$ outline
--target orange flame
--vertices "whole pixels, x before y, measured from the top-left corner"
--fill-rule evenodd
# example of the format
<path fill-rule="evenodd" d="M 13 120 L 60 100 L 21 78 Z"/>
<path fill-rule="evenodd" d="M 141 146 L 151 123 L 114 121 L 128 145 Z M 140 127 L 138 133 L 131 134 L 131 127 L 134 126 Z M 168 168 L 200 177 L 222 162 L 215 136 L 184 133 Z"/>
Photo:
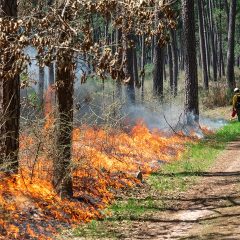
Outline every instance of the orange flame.
<path fill-rule="evenodd" d="M 19 174 L 10 177 L 2 175 L 0 179 L 0 227 L 0 237 L 3 231 L 4 236 L 20 239 L 25 239 L 29 237 L 41 239 L 50 239 L 52 235 L 56 233 L 56 229 L 60 228 L 81 222 L 87 222 L 94 218 L 102 218 L 101 209 L 106 207 L 114 197 L 114 192 L 110 189 L 132 186 L 136 183 L 135 174 L 138 170 L 148 174 L 157 170 L 161 167 L 159 163 L 173 161 L 178 159 L 185 148 L 186 141 L 193 141 L 185 136 L 166 136 L 157 130 L 151 131 L 142 123 L 136 124 L 128 134 L 121 130 L 111 129 L 95 128 L 84 125 L 73 130 L 73 146 L 72 157 L 73 173 L 74 195 L 79 201 L 63 200 L 57 196 L 51 184 L 52 161 L 51 156 L 47 152 L 50 142 L 50 137 L 46 138 L 46 134 L 53 126 L 54 118 L 50 116 L 50 108 L 46 112 L 51 120 L 47 121 L 43 134 L 44 141 L 41 143 L 41 147 L 35 143 L 39 141 L 39 136 L 21 135 L 20 168 Z"/>

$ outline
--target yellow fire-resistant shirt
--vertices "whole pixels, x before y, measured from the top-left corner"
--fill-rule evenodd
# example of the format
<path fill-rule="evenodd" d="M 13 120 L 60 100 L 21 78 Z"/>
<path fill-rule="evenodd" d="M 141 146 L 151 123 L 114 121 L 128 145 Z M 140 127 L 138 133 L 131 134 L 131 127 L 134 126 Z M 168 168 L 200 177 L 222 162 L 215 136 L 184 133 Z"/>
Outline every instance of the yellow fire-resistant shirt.
<path fill-rule="evenodd" d="M 240 99 L 240 93 L 238 93 L 234 95 L 233 100 L 233 108 L 236 109 L 237 107 L 237 102 L 238 96 Z"/>

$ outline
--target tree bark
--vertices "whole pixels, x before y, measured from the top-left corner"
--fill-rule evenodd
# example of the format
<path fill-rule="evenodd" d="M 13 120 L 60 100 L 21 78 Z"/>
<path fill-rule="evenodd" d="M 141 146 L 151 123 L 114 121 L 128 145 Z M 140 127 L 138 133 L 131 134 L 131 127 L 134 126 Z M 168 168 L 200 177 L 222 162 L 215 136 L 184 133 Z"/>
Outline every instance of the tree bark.
<path fill-rule="evenodd" d="M 219 42 L 220 46 L 220 53 L 221 69 L 221 75 L 225 76 L 226 75 L 225 72 L 225 64 L 224 60 L 223 47 L 223 41 L 222 30 L 223 32 L 222 25 L 222 14 L 220 14 L 220 44 Z M 222 9 L 222 1 L 220 1 L 220 9 Z"/>
<path fill-rule="evenodd" d="M 72 132 L 73 128 L 73 107 L 74 75 L 74 65 L 72 61 L 72 54 L 68 52 L 64 52 L 62 56 L 58 58 L 57 62 L 56 81 L 56 92 L 58 103 L 58 112 L 59 116 L 58 120 L 57 139 L 57 154 L 54 160 L 53 165 L 53 184 L 58 194 L 63 198 L 68 197 L 72 197 L 73 193 L 72 186 L 71 161 Z"/>
<path fill-rule="evenodd" d="M 210 71 L 211 67 L 211 63 L 210 50 L 210 45 L 209 41 L 210 43 L 209 36 L 209 28 L 207 18 L 207 12 L 206 12 L 204 7 L 203 7 L 203 14 L 204 30 L 204 35 L 206 46 L 205 44 L 206 50 L 207 67 L 208 80 L 209 79 L 210 81 L 211 75 Z M 203 0 L 203 6 L 206 6 L 205 5 L 205 1 Z"/>
<path fill-rule="evenodd" d="M 166 83 L 167 80 L 167 74 L 166 67 L 167 61 L 165 53 L 166 51 L 165 46 L 163 49 L 162 47 L 163 55 L 163 78 Z"/>
<path fill-rule="evenodd" d="M 18 74 L 14 76 L 0 79 L 0 167 L 4 171 L 8 173 L 17 172 L 18 168 L 18 162 L 19 140 L 19 130 L 20 108 L 20 79 Z M 13 17 L 17 17 L 17 0 L 0 0 L 0 17 L 4 17 L 8 16 Z M 12 66 L 14 61 L 14 57 L 9 51 L 8 56 L 8 63 L 3 66 L 3 73 L 8 73 L 12 70 Z"/>
<path fill-rule="evenodd" d="M 235 80 L 234 67 L 234 62 L 235 56 L 234 52 L 235 44 L 235 28 L 236 14 L 237 4 L 236 0 L 232 0 L 231 2 L 229 20 L 228 39 L 228 43 L 227 62 L 227 81 L 229 90 L 233 90 L 235 88 L 236 84 Z"/>
<path fill-rule="evenodd" d="M 137 52 L 136 47 L 133 47 L 132 52 L 133 50 L 133 64 L 134 78 L 135 84 L 137 87 L 141 86 L 139 79 L 138 72 L 138 65 L 137 56 Z"/>
<path fill-rule="evenodd" d="M 178 89 L 178 70 L 179 72 L 178 65 L 178 54 L 177 45 L 176 32 L 172 30 L 171 29 L 171 33 L 170 31 L 172 41 L 171 42 L 172 55 L 173 61 L 173 77 L 174 93 L 174 97 L 178 96 L 177 95 Z"/>
<path fill-rule="evenodd" d="M 194 4 L 192 4 L 192 0 L 182 0 L 182 4 L 183 26 L 183 32 L 185 47 L 185 89 L 186 93 L 185 100 L 185 109 L 186 122 L 191 125 L 199 121 L 199 111 L 198 88 L 197 64 L 196 53 L 196 44 L 195 29 L 194 8 Z"/>
<path fill-rule="evenodd" d="M 163 64 L 163 54 L 164 54 L 163 50 L 160 46 L 158 42 L 159 41 L 156 41 L 154 51 L 154 59 L 153 66 L 154 64 L 153 75 L 153 90 L 154 94 L 162 98 L 163 96 L 163 71 L 164 73 Z"/>
<path fill-rule="evenodd" d="M 199 30 L 200 40 L 201 56 L 202 68 L 204 84 L 204 89 L 207 90 L 209 89 L 209 82 L 207 68 L 207 63 L 206 50 L 206 46 L 204 34 L 203 20 L 202 5 L 202 0 L 198 0 L 198 6 L 199 24 Z"/>
<path fill-rule="evenodd" d="M 116 41 L 115 39 L 116 43 L 116 53 L 117 51 L 119 55 L 119 59 L 118 57 L 120 63 L 124 62 L 123 61 L 123 57 L 122 44 L 122 29 L 116 29 Z M 121 80 L 122 79 L 118 78 L 116 80 L 116 96 L 120 102 L 121 100 L 122 102 L 122 85 Z"/>
<path fill-rule="evenodd" d="M 213 74 L 213 80 L 216 81 L 217 81 L 217 54 L 215 37 L 214 30 L 215 24 L 214 26 L 213 12 L 212 7 L 211 0 L 209 0 L 208 14 L 209 16 L 209 24 L 210 28 L 209 28 L 211 44 L 212 52 L 212 58 Z"/>
<path fill-rule="evenodd" d="M 164 65 L 164 52 L 159 43 L 160 37 L 158 36 L 156 36 L 154 40 L 154 53 L 153 66 L 154 64 L 153 73 L 153 93 L 161 98 L 163 97 L 163 83 Z M 158 15 L 159 11 L 158 10 L 158 5 L 156 1 L 155 12 L 155 24 L 157 28 L 158 22 Z"/>
<path fill-rule="evenodd" d="M 168 56 L 169 72 L 169 79 L 170 89 L 172 96 L 174 93 L 174 88 L 173 73 L 173 61 L 172 52 L 172 48 L 170 44 L 168 44 Z"/>
<path fill-rule="evenodd" d="M 227 17 L 227 25 L 229 25 L 229 7 L 228 0 L 224 0 L 224 6 Z"/>
<path fill-rule="evenodd" d="M 55 80 L 54 71 L 54 65 L 55 64 L 51 63 L 48 68 L 49 78 L 49 85 L 52 86 L 54 85 L 54 78 Z"/>
<path fill-rule="evenodd" d="M 184 70 L 184 66 L 185 62 L 184 64 L 185 61 L 184 56 L 184 52 L 182 48 L 180 48 L 180 52 L 179 56 L 180 60 L 180 69 L 183 70 Z M 181 35 L 183 35 L 181 32 L 180 37 L 180 45 L 183 46 L 184 44 L 183 40 L 183 36 Z"/>
<path fill-rule="evenodd" d="M 141 53 L 141 98 L 143 103 L 144 99 L 144 91 L 145 75 L 145 65 L 146 59 L 145 61 L 146 57 L 146 48 L 145 41 L 145 37 L 143 34 L 142 38 Z"/>
<path fill-rule="evenodd" d="M 38 96 L 40 108 L 42 109 L 44 104 L 44 88 L 45 76 L 44 67 L 39 66 L 39 74 L 38 89 Z"/>
<path fill-rule="evenodd" d="M 154 51 L 155 47 L 154 43 L 155 43 L 154 37 L 152 37 L 151 46 L 151 63 L 155 62 L 154 61 Z"/>
<path fill-rule="evenodd" d="M 109 45 L 109 21 L 107 18 L 105 21 L 105 29 L 104 33 L 105 45 Z"/>
<path fill-rule="evenodd" d="M 125 33 L 125 31 L 124 30 L 122 34 L 123 48 L 123 57 L 124 67 L 124 71 L 126 82 L 126 91 L 127 97 L 129 102 L 133 104 L 135 103 L 135 91 L 134 76 L 133 57 L 133 47 L 132 45 L 134 41 L 132 33 Z"/>

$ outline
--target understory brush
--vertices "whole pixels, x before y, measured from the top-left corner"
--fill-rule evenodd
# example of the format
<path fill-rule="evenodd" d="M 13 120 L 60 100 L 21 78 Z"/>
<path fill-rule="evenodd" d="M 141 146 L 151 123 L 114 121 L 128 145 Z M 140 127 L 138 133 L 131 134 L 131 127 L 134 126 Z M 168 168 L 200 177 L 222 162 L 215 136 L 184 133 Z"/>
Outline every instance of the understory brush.
<path fill-rule="evenodd" d="M 210 87 L 209 91 L 203 91 L 201 95 L 202 103 L 205 108 L 212 109 L 217 107 L 221 107 L 225 106 L 230 105 L 231 101 L 231 94 L 226 91 L 227 87 L 223 84 L 218 84 Z"/>

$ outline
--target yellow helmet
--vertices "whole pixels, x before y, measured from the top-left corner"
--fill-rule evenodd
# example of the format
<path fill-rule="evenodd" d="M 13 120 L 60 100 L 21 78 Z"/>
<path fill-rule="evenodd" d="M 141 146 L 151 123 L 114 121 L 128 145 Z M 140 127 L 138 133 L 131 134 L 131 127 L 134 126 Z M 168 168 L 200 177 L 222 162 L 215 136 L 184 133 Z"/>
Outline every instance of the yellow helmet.
<path fill-rule="evenodd" d="M 234 90 L 234 94 L 235 93 L 239 92 L 239 88 L 235 88 Z"/>

